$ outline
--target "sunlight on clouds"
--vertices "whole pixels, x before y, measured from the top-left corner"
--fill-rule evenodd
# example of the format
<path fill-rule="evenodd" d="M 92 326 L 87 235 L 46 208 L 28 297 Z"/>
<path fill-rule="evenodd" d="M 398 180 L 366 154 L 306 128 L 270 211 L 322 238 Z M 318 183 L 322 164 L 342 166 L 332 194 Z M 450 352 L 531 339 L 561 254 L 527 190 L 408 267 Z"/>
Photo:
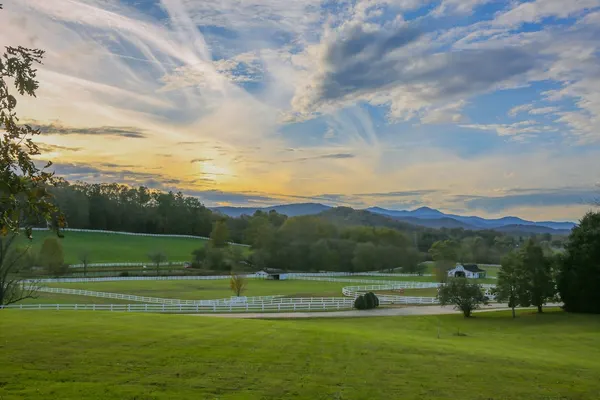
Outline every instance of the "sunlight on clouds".
<path fill-rule="evenodd" d="M 498 3 L 487 0 L 405 0 L 324 2 L 320 0 L 281 1 L 277 0 L 147 0 L 143 2 L 111 0 L 21 0 L 8 3 L 0 14 L 0 45 L 34 46 L 47 50 L 44 65 L 39 67 L 40 88 L 37 99 L 19 98 L 19 115 L 42 129 L 43 159 L 54 160 L 66 176 L 122 181 L 171 189 L 263 193 L 269 199 L 282 202 L 327 199 L 350 205 L 426 205 L 448 209 L 466 207 L 451 200 L 455 195 L 499 196 L 514 188 L 560 188 L 570 184 L 589 187 L 598 181 L 600 143 L 600 52 L 598 20 L 600 0 L 539 0 Z M 524 203 L 505 212 L 540 218 L 574 218 L 582 207 L 531 207 Z M 436 142 L 447 130 L 470 140 Z M 412 196 L 362 195 L 412 191 Z M 481 14 L 493 2 L 494 14 Z M 540 24 L 522 31 L 524 23 Z"/>

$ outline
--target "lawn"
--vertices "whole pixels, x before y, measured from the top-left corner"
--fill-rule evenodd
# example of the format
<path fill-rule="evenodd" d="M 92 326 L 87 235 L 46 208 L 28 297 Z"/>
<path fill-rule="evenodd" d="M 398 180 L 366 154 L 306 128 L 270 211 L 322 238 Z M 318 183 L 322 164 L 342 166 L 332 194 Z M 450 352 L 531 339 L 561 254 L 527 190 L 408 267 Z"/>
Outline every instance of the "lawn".
<path fill-rule="evenodd" d="M 122 281 L 79 283 L 56 283 L 47 286 L 129 294 L 144 296 L 194 300 L 227 298 L 233 295 L 227 279 L 218 280 L 182 280 L 160 281 Z M 291 280 L 277 281 L 253 279 L 248 279 L 247 289 L 242 295 L 252 296 L 284 295 L 288 297 L 342 297 L 342 289 L 348 283 L 340 283 L 313 281 Z"/>
<path fill-rule="evenodd" d="M 69 264 L 77 264 L 81 263 L 77 256 L 83 251 L 89 251 L 91 263 L 140 262 L 148 261 L 148 253 L 155 251 L 163 251 L 168 257 L 169 261 L 190 261 L 192 251 L 205 245 L 206 241 L 201 239 L 165 237 L 149 237 L 101 233 L 71 232 L 67 231 L 61 240 L 65 256 L 65 262 Z M 33 237 L 32 246 L 35 251 L 39 251 L 45 238 L 55 234 L 45 231 L 35 231 Z M 24 245 L 28 242 L 22 235 L 19 239 L 20 244 Z"/>
<path fill-rule="evenodd" d="M 17 304 L 125 304 L 132 302 L 128 301 L 116 299 L 103 298 L 74 295 L 68 295 L 51 293 L 39 292 L 35 298 L 31 299 L 27 299 L 20 302 Z"/>
<path fill-rule="evenodd" d="M 597 344 L 600 317 L 551 312 L 539 316 L 523 310 L 515 321 L 506 313 L 481 313 L 467 321 L 459 315 L 354 319 L 275 320 L 235 320 L 193 316 L 96 312 L 68 312 L 4 310 L 0 319 L 0 344 L 4 362 L 0 363 L 0 396 L 3 400 L 22 399 L 289 399 L 383 399 L 540 400 L 559 399 L 570 400 L 597 399 L 600 392 L 600 348 Z M 467 336 L 454 336 L 458 329 Z"/>
<path fill-rule="evenodd" d="M 122 281 L 71 283 L 62 283 L 46 284 L 47 286 L 96 291 L 129 294 L 144 296 L 193 300 L 228 298 L 234 294 L 229 287 L 229 280 L 182 280 L 160 281 Z M 251 296 L 283 295 L 287 297 L 343 297 L 342 288 L 351 284 L 347 283 L 294 280 L 276 281 L 249 279 L 247 289 L 242 295 Z M 77 296 L 66 296 L 69 301 L 60 301 L 60 296 L 55 295 L 57 301 L 45 301 L 48 294 L 39 293 L 46 303 L 78 303 L 77 299 L 86 299 L 80 302 L 92 303 L 96 302 L 93 297 Z M 436 296 L 436 289 L 405 289 L 405 296 Z M 30 299 L 27 303 L 40 303 Z M 392 292 L 386 294 L 400 295 Z M 104 299 L 106 303 L 110 299 Z"/>

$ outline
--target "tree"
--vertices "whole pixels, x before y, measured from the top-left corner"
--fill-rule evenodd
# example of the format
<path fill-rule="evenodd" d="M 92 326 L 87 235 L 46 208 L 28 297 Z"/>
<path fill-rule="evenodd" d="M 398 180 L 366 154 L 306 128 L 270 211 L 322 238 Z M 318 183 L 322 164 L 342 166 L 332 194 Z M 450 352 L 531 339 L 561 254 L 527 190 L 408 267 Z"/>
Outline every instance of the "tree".
<path fill-rule="evenodd" d="M 378 248 L 374 244 L 369 242 L 370 243 L 358 243 L 354 251 L 353 266 L 353 272 L 361 272 L 378 270 L 382 260 L 379 256 Z"/>
<path fill-rule="evenodd" d="M 160 251 L 155 251 L 148 254 L 148 257 L 153 264 L 154 262 L 154 264 L 156 268 L 156 276 L 160 275 L 160 265 L 165 262 L 166 262 L 168 258 L 166 254 L 164 252 Z"/>
<path fill-rule="evenodd" d="M 78 254 L 78 257 L 81 262 L 83 266 L 83 272 L 85 278 L 87 274 L 87 269 L 88 265 L 91 261 L 91 255 L 89 250 L 85 249 Z"/>
<path fill-rule="evenodd" d="M 47 237 L 44 241 L 40 250 L 39 257 L 40 262 L 46 269 L 49 274 L 55 276 L 61 275 L 67 272 L 68 268 L 64 261 L 64 254 L 61 242 L 55 237 Z"/>
<path fill-rule="evenodd" d="M 458 253 L 459 245 L 456 241 L 448 240 L 434 242 L 429 251 L 435 263 L 434 271 L 437 282 L 446 282 L 448 279 L 447 273 L 455 264 L 459 259 Z"/>
<path fill-rule="evenodd" d="M 559 261 L 558 282 L 558 289 L 566 311 L 570 312 L 593 313 L 600 314 L 600 212 L 590 212 L 585 215 L 580 222 L 572 231 L 567 242 L 564 256 Z"/>
<path fill-rule="evenodd" d="M 38 145 L 31 139 L 41 132 L 28 125 L 20 125 L 16 112 L 17 99 L 12 92 L 11 85 L 20 96 L 34 96 L 39 86 L 33 65 L 41 62 L 44 52 L 40 50 L 8 46 L 0 57 L 0 214 L 0 305 L 12 303 L 32 296 L 30 286 L 24 285 L 23 281 L 15 275 L 16 261 L 19 257 L 11 257 L 11 248 L 22 228 L 28 238 L 32 238 L 32 225 L 44 220 L 54 228 L 60 227 L 65 223 L 53 201 L 47 187 L 55 182 L 53 173 L 47 172 L 50 162 L 42 169 L 37 167 L 31 157 L 40 154 Z"/>
<path fill-rule="evenodd" d="M 515 307 L 519 305 L 521 301 L 526 295 L 526 287 L 524 277 L 523 275 L 522 260 L 517 252 L 512 252 L 505 256 L 502 261 L 502 266 L 497 276 L 496 293 L 496 299 L 500 302 L 506 301 L 511 308 L 513 318 L 516 318 Z"/>
<path fill-rule="evenodd" d="M 233 273 L 231 274 L 230 283 L 230 287 L 237 297 L 240 297 L 242 293 L 246 290 L 247 282 L 247 278 L 239 274 Z"/>
<path fill-rule="evenodd" d="M 447 283 L 443 284 L 439 289 L 437 298 L 442 306 L 453 304 L 457 309 L 461 310 L 466 318 L 470 317 L 473 311 L 479 308 L 479 304 L 486 304 L 487 301 L 479 285 L 475 283 L 471 283 L 464 277 L 450 279 Z"/>
<path fill-rule="evenodd" d="M 520 302 L 522 306 L 527 306 L 532 305 L 537 307 L 539 313 L 542 313 L 542 307 L 546 302 L 554 297 L 556 293 L 555 284 L 553 280 L 550 261 L 544 256 L 543 249 L 530 238 L 521 250 L 522 266 L 523 270 L 524 292 Z"/>
<path fill-rule="evenodd" d="M 0 271 L 0 305 L 9 305 L 28 298 L 35 298 L 37 293 L 37 286 L 30 282 L 26 283 L 15 274 L 22 274 L 30 269 L 35 262 L 35 257 L 29 246 L 24 248 L 20 247 L 14 248 L 10 250 L 9 254 L 3 257 L 3 267 Z"/>
<path fill-rule="evenodd" d="M 211 233 L 210 238 L 210 243 L 212 247 L 218 248 L 222 248 L 227 246 L 229 241 L 229 234 L 227 226 L 226 221 L 222 220 L 216 222 Z"/>

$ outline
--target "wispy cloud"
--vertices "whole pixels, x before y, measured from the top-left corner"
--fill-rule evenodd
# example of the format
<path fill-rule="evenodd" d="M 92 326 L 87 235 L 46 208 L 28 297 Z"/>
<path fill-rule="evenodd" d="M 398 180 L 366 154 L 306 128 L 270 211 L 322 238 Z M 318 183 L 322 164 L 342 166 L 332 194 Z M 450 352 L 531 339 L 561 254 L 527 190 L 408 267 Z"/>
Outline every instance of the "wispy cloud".
<path fill-rule="evenodd" d="M 37 99 L 19 98 L 19 115 L 41 127 L 44 158 L 54 160 L 60 174 L 76 179 L 146 182 L 153 187 L 205 192 L 205 202 L 280 202 L 311 199 L 353 205 L 460 207 L 448 199 L 460 195 L 503 198 L 511 188 L 539 185 L 552 191 L 574 181 L 583 187 L 598 179 L 600 144 L 600 87 L 599 0 L 519 0 L 504 2 L 481 0 L 358 0 L 340 2 L 259 0 L 196 1 L 192 0 L 22 0 L 7 3 L 0 15 L 0 45 L 21 45 L 46 49 L 46 57 L 37 74 L 41 83 Z M 550 204 L 538 206 L 556 214 L 581 212 L 578 205 L 554 206 Z M 530 215 L 540 213 L 530 203 L 513 201 L 514 208 Z M 464 201 L 463 208 L 481 205 Z"/>
<path fill-rule="evenodd" d="M 89 135 L 112 136 L 118 136 L 128 138 L 143 138 L 147 137 L 143 130 L 132 127 L 116 127 L 106 126 L 81 128 L 83 127 L 70 127 L 64 126 L 58 123 L 52 124 L 45 124 L 47 125 L 33 123 L 31 124 L 32 128 L 37 129 L 43 134 L 68 135 Z"/>

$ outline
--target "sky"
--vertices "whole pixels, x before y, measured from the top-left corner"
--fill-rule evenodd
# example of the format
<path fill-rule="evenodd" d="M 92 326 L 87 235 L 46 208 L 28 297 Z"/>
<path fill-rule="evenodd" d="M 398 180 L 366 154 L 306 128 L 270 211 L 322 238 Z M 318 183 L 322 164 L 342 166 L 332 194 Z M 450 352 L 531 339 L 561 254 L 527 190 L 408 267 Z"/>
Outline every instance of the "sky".
<path fill-rule="evenodd" d="M 600 0 L 341 0 L 4 0 L 4 10 L 0 12 L 0 44 L 45 49 L 44 63 L 38 69 L 40 87 L 36 98 L 19 98 L 18 113 L 22 121 L 40 128 L 41 160 L 52 160 L 54 172 L 71 181 L 116 182 L 182 192 L 199 197 L 206 205 L 260 206 L 304 202 L 360 207 L 378 206 L 396 210 L 427 206 L 453 213 L 494 217 L 512 215 L 535 220 L 578 220 L 590 208 L 589 201 L 600 193 Z"/>

